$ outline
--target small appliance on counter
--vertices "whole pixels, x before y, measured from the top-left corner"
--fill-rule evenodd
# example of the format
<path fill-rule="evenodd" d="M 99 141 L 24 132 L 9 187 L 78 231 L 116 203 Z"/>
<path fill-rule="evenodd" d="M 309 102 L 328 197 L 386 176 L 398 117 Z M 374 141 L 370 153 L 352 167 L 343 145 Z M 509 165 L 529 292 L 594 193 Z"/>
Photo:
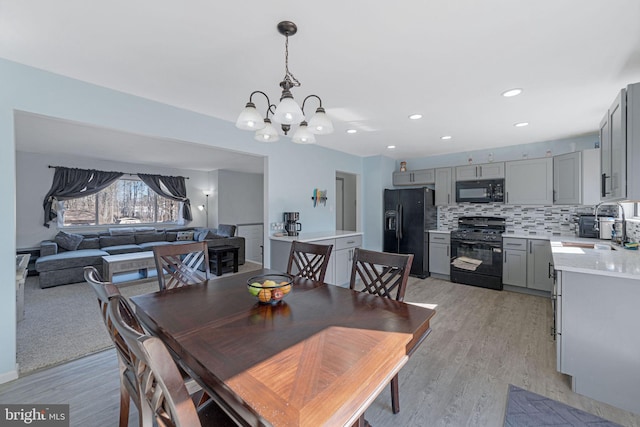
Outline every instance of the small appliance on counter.
<path fill-rule="evenodd" d="M 589 214 L 581 214 L 576 219 L 576 233 L 578 237 L 587 238 L 599 238 L 600 234 L 595 224 L 595 215 Z M 610 232 L 609 237 L 610 239 Z"/>
<path fill-rule="evenodd" d="M 299 212 L 284 212 L 283 217 L 285 225 L 285 230 L 288 236 L 298 236 L 301 229 L 301 223 L 298 222 L 299 218 Z"/>
<path fill-rule="evenodd" d="M 608 217 L 599 217 L 599 238 L 605 240 L 610 240 L 612 239 L 615 223 L 614 218 Z"/>

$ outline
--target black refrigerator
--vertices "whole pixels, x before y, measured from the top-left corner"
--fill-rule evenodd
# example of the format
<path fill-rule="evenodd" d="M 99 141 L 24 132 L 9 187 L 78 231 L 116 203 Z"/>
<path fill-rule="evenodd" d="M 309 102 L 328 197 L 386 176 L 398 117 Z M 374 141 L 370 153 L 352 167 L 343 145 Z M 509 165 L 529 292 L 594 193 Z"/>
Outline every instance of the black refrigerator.
<path fill-rule="evenodd" d="M 424 188 L 396 189 L 384 189 L 384 219 L 383 250 L 386 252 L 406 254 L 415 254 L 410 275 L 422 278 L 429 277 L 428 230 L 437 229 L 437 208 L 434 204 L 434 189 Z"/>

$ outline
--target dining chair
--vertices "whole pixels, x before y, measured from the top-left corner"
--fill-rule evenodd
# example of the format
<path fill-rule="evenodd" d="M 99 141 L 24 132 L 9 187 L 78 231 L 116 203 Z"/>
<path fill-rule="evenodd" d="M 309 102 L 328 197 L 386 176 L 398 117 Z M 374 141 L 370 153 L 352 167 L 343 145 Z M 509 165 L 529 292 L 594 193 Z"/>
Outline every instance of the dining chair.
<path fill-rule="evenodd" d="M 321 245 L 297 241 L 293 241 L 291 247 L 287 268 L 287 273 L 296 277 L 301 277 L 320 282 L 324 282 L 325 277 L 333 245 Z"/>
<path fill-rule="evenodd" d="M 116 296 L 110 299 L 107 310 L 107 319 L 130 350 L 134 377 L 138 387 L 141 406 L 141 427 L 164 426 L 183 426 L 187 427 L 210 426 L 236 426 L 235 422 L 211 399 L 194 401 L 194 397 L 189 394 L 179 369 L 164 343 L 159 339 L 143 333 L 131 327 L 131 320 L 135 315 L 124 297 Z"/>
<path fill-rule="evenodd" d="M 120 382 L 120 403 L 119 426 L 124 427 L 128 426 L 130 400 L 133 400 L 140 414 L 140 407 L 139 394 L 136 382 L 133 379 L 133 368 L 131 355 L 127 346 L 122 339 L 116 332 L 113 326 L 107 319 L 107 309 L 110 299 L 121 296 L 119 289 L 112 282 L 104 282 L 96 268 L 92 266 L 88 266 L 84 268 L 84 276 L 85 280 L 92 288 L 97 296 L 99 308 L 104 322 L 111 339 L 116 348 L 118 358 Z M 135 317 L 131 316 L 130 323 L 132 328 L 140 333 L 144 330 Z"/>
<path fill-rule="evenodd" d="M 400 301 L 404 300 L 405 291 L 414 256 L 413 254 L 399 254 L 379 252 L 356 248 L 354 254 L 350 282 L 350 289 L 368 293 L 382 297 Z M 391 379 L 392 410 L 394 414 L 400 412 L 399 399 L 398 373 Z"/>
<path fill-rule="evenodd" d="M 190 243 L 166 245 L 154 246 L 153 249 L 158 277 L 159 287 L 162 290 L 200 283 L 210 278 L 210 270 L 208 248 L 207 243 L 203 241 Z"/>

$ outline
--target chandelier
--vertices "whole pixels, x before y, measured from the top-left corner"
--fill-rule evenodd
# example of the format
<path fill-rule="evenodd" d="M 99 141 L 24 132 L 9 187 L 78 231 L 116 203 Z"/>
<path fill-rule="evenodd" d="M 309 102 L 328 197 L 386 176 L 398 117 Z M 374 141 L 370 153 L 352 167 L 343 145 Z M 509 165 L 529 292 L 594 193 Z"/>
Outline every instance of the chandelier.
<path fill-rule="evenodd" d="M 321 135 L 333 133 L 333 126 L 323 107 L 321 98 L 316 95 L 309 95 L 302 101 L 302 108 L 294 99 L 290 89 L 302 85 L 289 70 L 288 63 L 288 43 L 289 37 L 297 33 L 297 26 L 291 21 L 282 21 L 277 26 L 279 33 L 285 36 L 285 76 L 279 85 L 283 89 L 278 106 L 271 103 L 269 97 L 263 91 L 255 91 L 251 93 L 248 102 L 236 121 L 236 127 L 243 130 L 255 131 L 255 139 L 264 142 L 270 142 L 279 140 L 278 132 L 271 122 L 268 114 L 272 114 L 273 121 L 279 124 L 283 132 L 286 136 L 293 125 L 299 125 L 292 137 L 293 143 L 308 144 L 315 144 L 315 135 Z M 266 116 L 263 118 L 257 110 L 252 98 L 257 94 L 261 94 L 266 98 L 267 102 Z M 305 103 L 312 98 L 318 99 L 319 105 L 314 114 L 307 123 L 304 113 Z"/>

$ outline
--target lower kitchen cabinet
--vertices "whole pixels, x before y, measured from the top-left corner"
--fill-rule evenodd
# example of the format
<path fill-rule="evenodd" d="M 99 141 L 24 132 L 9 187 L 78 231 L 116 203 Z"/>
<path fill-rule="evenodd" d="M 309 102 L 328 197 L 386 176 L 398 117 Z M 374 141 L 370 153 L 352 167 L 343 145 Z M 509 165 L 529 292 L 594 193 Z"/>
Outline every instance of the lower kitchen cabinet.
<path fill-rule="evenodd" d="M 332 251 L 325 277 L 325 282 L 345 287 L 349 286 L 352 264 L 355 248 L 362 246 L 362 234 L 356 234 L 343 237 L 327 234 L 324 236 L 312 239 L 303 237 L 300 241 L 322 245 L 333 245 Z M 280 271 L 286 271 L 291 245 L 293 238 L 284 237 L 280 238 L 272 237 L 271 242 L 271 268 Z"/>
<path fill-rule="evenodd" d="M 448 280 L 450 275 L 451 250 L 450 241 L 450 235 L 447 233 L 439 233 L 429 232 L 429 269 L 430 275 L 436 277 L 440 276 Z"/>
<path fill-rule="evenodd" d="M 362 246 L 362 236 L 352 236 L 335 239 L 334 251 L 331 256 L 335 259 L 334 269 L 335 268 L 334 279 L 331 283 L 348 288 L 350 280 L 353 259 L 354 257 L 355 249 Z"/>
<path fill-rule="evenodd" d="M 503 284 L 543 291 L 548 292 L 552 291 L 553 279 L 550 273 L 552 262 L 552 255 L 549 240 L 541 239 L 503 238 Z"/>

